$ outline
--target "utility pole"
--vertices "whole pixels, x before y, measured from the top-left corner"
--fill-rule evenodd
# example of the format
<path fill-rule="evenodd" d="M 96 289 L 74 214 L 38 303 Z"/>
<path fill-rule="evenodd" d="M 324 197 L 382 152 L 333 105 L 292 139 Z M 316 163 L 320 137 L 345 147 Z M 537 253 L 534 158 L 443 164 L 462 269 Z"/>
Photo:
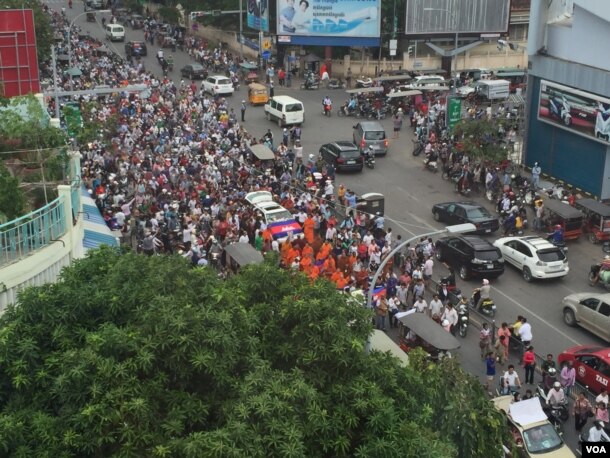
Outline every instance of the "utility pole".
<path fill-rule="evenodd" d="M 240 54 L 240 60 L 244 61 L 243 60 L 243 0 L 240 0 L 239 5 L 239 32 Z"/>
<path fill-rule="evenodd" d="M 60 121 L 60 110 L 58 90 L 57 83 L 57 75 L 56 52 L 55 47 L 53 44 L 52 49 L 52 56 L 53 78 L 54 95 L 55 105 L 55 110 L 56 118 Z"/>

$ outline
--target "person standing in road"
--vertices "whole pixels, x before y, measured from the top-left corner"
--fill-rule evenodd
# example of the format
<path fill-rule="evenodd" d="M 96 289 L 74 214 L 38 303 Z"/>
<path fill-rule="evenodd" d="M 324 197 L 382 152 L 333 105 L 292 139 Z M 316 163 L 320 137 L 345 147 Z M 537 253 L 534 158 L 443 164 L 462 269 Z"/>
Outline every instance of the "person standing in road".
<path fill-rule="evenodd" d="M 531 342 L 533 338 L 531 326 L 523 316 L 521 320 L 522 324 L 519 328 L 518 334 L 524 347 L 528 347 Z"/>
<path fill-rule="evenodd" d="M 560 373 L 560 381 L 564 389 L 567 396 L 571 396 L 570 395 L 571 390 L 575 384 L 576 374 L 572 361 L 567 361 L 567 362 L 562 369 Z"/>
<path fill-rule="evenodd" d="M 508 340 L 505 335 L 501 335 L 496 341 L 494 345 L 495 352 L 497 361 L 502 366 L 507 359 L 508 351 Z"/>
<path fill-rule="evenodd" d="M 403 119 L 402 112 L 402 108 L 399 108 L 397 112 L 393 117 L 393 139 L 398 139 L 399 137 L 399 133 L 402 127 Z"/>
<path fill-rule="evenodd" d="M 575 428 L 577 432 L 580 432 L 587 422 L 589 417 L 589 414 L 594 412 L 593 408 L 588 400 L 585 396 L 584 392 L 580 392 L 574 404 L 573 408 L 573 412 L 575 420 Z"/>
<path fill-rule="evenodd" d="M 430 314 L 433 320 L 440 320 L 441 314 L 442 316 L 443 304 L 442 302 L 439 298 L 439 294 L 435 293 L 429 305 Z"/>
<path fill-rule="evenodd" d="M 242 100 L 240 111 L 241 111 L 241 122 L 245 122 L 246 103 L 246 101 L 244 100 Z"/>
<path fill-rule="evenodd" d="M 535 190 L 539 187 L 539 181 L 541 172 L 541 168 L 538 163 L 539 162 L 535 162 L 531 172 L 532 174 L 532 184 Z"/>
<path fill-rule="evenodd" d="M 534 384 L 535 361 L 535 357 L 534 348 L 531 346 L 529 346 L 523 356 L 523 363 L 525 371 L 525 384 Z"/>
<path fill-rule="evenodd" d="M 272 81 L 270 81 L 269 84 L 269 97 L 272 98 L 274 97 L 274 86 Z"/>
<path fill-rule="evenodd" d="M 496 361 L 493 352 L 489 351 L 486 355 L 485 361 L 486 365 L 486 378 L 485 391 L 486 389 L 491 397 L 493 394 L 491 390 L 493 386 L 496 372 Z"/>
<path fill-rule="evenodd" d="M 346 76 L 347 89 L 351 89 L 352 85 L 352 73 L 351 68 L 348 68 Z"/>
<path fill-rule="evenodd" d="M 488 322 L 483 322 L 482 327 L 479 333 L 479 345 L 481 353 L 481 360 L 485 359 L 485 356 L 489 354 L 491 349 L 491 331 L 488 326 Z"/>
<path fill-rule="evenodd" d="M 455 335 L 457 329 L 458 315 L 450 301 L 446 305 L 445 309 L 441 318 L 441 322 L 446 320 L 449 322 L 451 334 Z"/>

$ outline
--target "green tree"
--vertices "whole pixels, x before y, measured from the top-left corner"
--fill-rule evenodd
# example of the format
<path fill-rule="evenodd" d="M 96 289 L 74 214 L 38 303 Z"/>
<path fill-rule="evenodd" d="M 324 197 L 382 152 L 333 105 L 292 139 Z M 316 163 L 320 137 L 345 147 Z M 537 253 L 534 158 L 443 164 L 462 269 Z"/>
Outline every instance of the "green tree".
<path fill-rule="evenodd" d="M 501 127 L 506 130 L 510 127 L 510 120 L 498 120 L 490 121 L 485 119 L 475 120 L 462 119 L 454 128 L 454 133 L 458 138 L 459 143 L 461 143 L 464 151 L 468 154 L 471 159 L 476 160 L 499 162 L 507 158 L 508 152 L 505 143 L 502 142 L 499 133 Z"/>
<path fill-rule="evenodd" d="M 501 417 L 485 398 L 480 384 L 451 362 L 436 365 L 415 354 L 411 365 L 403 369 L 391 355 L 364 352 L 364 343 L 371 330 L 369 311 L 344 299 L 329 282 L 321 281 L 312 285 L 306 277 L 279 269 L 271 262 L 246 268 L 237 276 L 222 282 L 211 269 L 192 269 L 183 258 L 145 257 L 103 249 L 63 270 L 61 282 L 25 290 L 0 320 L 0 451 L 11 456 L 107 457 L 114 456 L 187 457 L 325 457 L 493 457 L 502 439 Z"/>
<path fill-rule="evenodd" d="M 51 25 L 49 14 L 45 13 L 42 7 L 43 3 L 36 0 L 2 0 L 2 8 L 17 9 L 32 9 L 33 11 L 38 59 L 41 62 L 49 58 L 51 54 L 51 45 L 53 42 L 53 31 Z"/>
<path fill-rule="evenodd" d="M 1 160 L 0 163 L 0 214 L 3 214 L 8 221 L 12 220 L 22 215 L 24 212 L 26 204 L 26 200 L 24 194 L 19 186 L 20 183 L 18 178 L 12 176 Z"/>

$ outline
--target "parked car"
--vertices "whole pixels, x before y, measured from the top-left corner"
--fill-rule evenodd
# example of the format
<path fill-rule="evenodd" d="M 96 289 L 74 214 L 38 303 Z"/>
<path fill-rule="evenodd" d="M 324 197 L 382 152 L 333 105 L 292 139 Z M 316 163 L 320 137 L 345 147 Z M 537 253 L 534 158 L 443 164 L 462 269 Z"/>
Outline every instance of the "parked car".
<path fill-rule="evenodd" d="M 512 395 L 496 397 L 492 401 L 496 409 L 504 414 L 510 432 L 519 452 L 520 457 L 534 458 L 538 457 L 551 458 L 563 458 L 576 457 L 551 423 L 542 408 L 540 397 L 535 397 L 515 403 Z M 508 446 L 513 445 L 508 442 Z"/>
<path fill-rule="evenodd" d="M 201 65 L 197 63 L 189 64 L 181 68 L 180 72 L 183 77 L 188 78 L 192 80 L 197 79 L 205 79 L 208 73 L 206 69 Z"/>
<path fill-rule="evenodd" d="M 581 326 L 606 341 L 610 342 L 610 293 L 597 294 L 588 292 L 584 293 L 577 293 L 566 296 L 563 300 L 563 310 L 564 322 L 570 326 Z"/>
<path fill-rule="evenodd" d="M 102 0 L 86 0 L 85 4 L 89 7 L 95 9 L 102 9 L 103 5 L 103 4 Z"/>
<path fill-rule="evenodd" d="M 130 41 L 125 44 L 125 53 L 128 58 L 132 56 L 142 56 L 142 57 L 147 55 L 147 47 L 145 42 L 141 41 Z"/>
<path fill-rule="evenodd" d="M 224 94 L 227 95 L 232 95 L 234 91 L 233 85 L 231 81 L 228 77 L 220 75 L 213 75 L 208 77 L 204 80 L 202 85 L 204 91 L 214 95 Z"/>
<path fill-rule="evenodd" d="M 432 211 L 435 221 L 444 222 L 451 225 L 456 224 L 470 223 L 474 224 L 477 229 L 474 233 L 491 233 L 499 230 L 499 221 L 489 213 L 487 209 L 473 202 L 448 202 L 434 205 Z"/>
<path fill-rule="evenodd" d="M 568 260 L 562 250 L 545 239 L 537 236 L 526 236 L 524 237 L 504 237 L 495 241 L 494 244 L 500 250 L 505 261 L 513 265 L 521 271 L 524 279 L 529 282 L 536 278 L 544 279 L 562 277 L 568 274 L 569 270 Z"/>
<path fill-rule="evenodd" d="M 590 390 L 597 394 L 601 392 L 602 388 L 608 389 L 610 384 L 610 347 L 594 346 L 576 346 L 564 350 L 558 357 L 559 364 L 562 364 L 567 361 L 573 361 L 574 367 L 576 371 L 576 378 L 579 383 L 583 385 L 588 386 Z"/>
<path fill-rule="evenodd" d="M 319 152 L 324 161 L 332 165 L 337 171 L 350 170 L 362 171 L 364 163 L 363 157 L 358 148 L 354 143 L 347 141 L 338 141 L 322 145 Z"/>
<path fill-rule="evenodd" d="M 476 236 L 450 236 L 439 239 L 436 243 L 436 260 L 447 263 L 459 271 L 460 278 L 466 280 L 474 276 L 489 278 L 495 278 L 501 275 L 504 271 L 504 261 L 499 250 L 486 240 Z"/>

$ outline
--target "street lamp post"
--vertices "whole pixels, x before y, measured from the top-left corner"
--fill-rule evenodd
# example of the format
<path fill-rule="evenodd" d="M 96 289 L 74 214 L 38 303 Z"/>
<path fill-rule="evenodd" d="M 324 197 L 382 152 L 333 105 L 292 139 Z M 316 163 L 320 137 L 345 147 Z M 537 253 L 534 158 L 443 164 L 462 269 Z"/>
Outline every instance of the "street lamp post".
<path fill-rule="evenodd" d="M 426 237 L 448 233 L 449 234 L 458 234 L 476 231 L 475 225 L 471 223 L 467 223 L 452 226 L 448 226 L 443 229 L 417 235 L 401 243 L 397 246 L 386 256 L 385 256 L 380 265 L 377 269 L 369 286 L 367 296 L 367 306 L 372 309 L 372 303 L 373 291 L 380 275 L 386 265 L 391 258 L 405 246 L 415 241 L 421 237 Z"/>

